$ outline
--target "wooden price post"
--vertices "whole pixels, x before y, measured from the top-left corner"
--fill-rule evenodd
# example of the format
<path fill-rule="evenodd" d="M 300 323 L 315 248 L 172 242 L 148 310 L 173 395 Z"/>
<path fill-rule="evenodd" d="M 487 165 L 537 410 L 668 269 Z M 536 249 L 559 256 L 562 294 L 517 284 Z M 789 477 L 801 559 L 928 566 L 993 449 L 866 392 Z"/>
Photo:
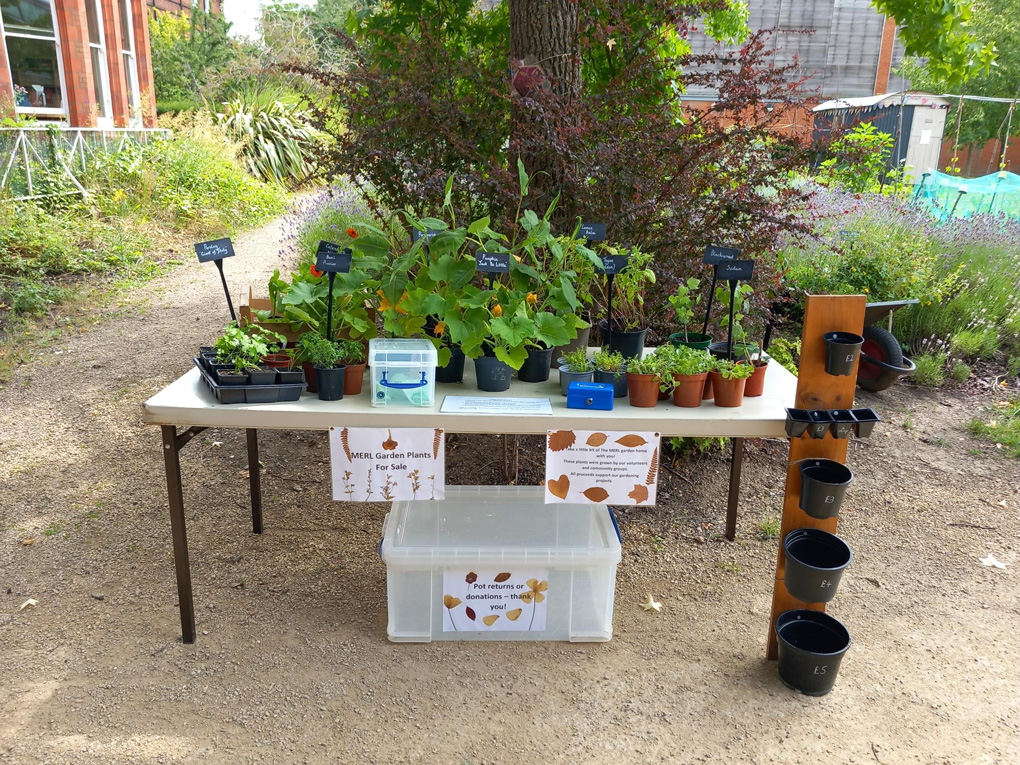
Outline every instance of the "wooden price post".
<path fill-rule="evenodd" d="M 863 331 L 866 300 L 864 295 L 846 296 L 809 295 L 806 299 L 798 383 L 795 407 L 803 409 L 852 409 L 856 384 L 856 366 L 850 376 L 834 376 L 826 373 L 826 345 L 823 337 L 827 332 L 840 331 L 859 334 Z M 806 609 L 825 612 L 825 603 L 804 603 L 792 597 L 785 587 L 785 555 L 782 540 L 789 531 L 799 528 L 817 528 L 835 534 L 838 518 L 815 519 L 800 509 L 801 479 L 800 464 L 804 459 L 826 458 L 844 464 L 847 456 L 848 438 L 836 439 L 828 432 L 823 439 L 814 439 L 805 435 L 791 440 L 782 518 L 776 576 L 768 637 L 767 658 L 773 660 L 778 658 L 778 645 L 775 630 L 776 621 L 781 614 L 791 609 Z"/>

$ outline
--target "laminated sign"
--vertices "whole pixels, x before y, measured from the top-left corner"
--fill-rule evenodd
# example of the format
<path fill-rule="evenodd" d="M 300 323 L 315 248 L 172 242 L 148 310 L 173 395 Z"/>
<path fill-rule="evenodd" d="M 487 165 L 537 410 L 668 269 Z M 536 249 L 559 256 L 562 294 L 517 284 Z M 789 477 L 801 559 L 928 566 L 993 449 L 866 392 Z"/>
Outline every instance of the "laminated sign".
<path fill-rule="evenodd" d="M 562 430 L 547 432 L 545 503 L 605 503 L 611 505 L 654 505 L 656 501 L 656 489 L 658 469 L 660 434 L 656 432 L 635 433 L 626 431 L 613 432 Z"/>
<path fill-rule="evenodd" d="M 548 568 L 537 568 L 532 565 L 521 568 L 493 569 L 486 568 L 460 569 L 444 569 L 442 600 L 444 632 L 465 631 L 477 632 L 516 631 L 542 632 L 546 630 L 546 615 L 548 603 Z"/>
<path fill-rule="evenodd" d="M 355 502 L 384 502 L 410 500 L 440 500 L 445 498 L 445 435 L 443 429 L 403 428 L 345 428 L 330 427 L 330 436 L 333 494 L 333 500 Z"/>

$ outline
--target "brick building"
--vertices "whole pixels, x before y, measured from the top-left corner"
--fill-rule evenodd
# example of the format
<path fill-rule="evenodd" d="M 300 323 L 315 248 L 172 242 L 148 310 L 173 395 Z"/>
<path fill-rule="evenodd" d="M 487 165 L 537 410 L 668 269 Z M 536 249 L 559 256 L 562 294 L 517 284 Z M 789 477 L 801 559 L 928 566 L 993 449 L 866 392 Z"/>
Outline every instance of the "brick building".
<path fill-rule="evenodd" d="M 0 10 L 0 111 L 15 112 L 73 127 L 154 127 L 156 114 L 149 40 L 147 0 L 2 0 Z"/>
<path fill-rule="evenodd" d="M 191 8 L 196 5 L 201 5 L 206 12 L 217 13 L 221 12 L 221 0 L 146 0 L 148 6 L 152 9 L 158 11 L 170 12 L 175 14 L 190 13 Z"/>

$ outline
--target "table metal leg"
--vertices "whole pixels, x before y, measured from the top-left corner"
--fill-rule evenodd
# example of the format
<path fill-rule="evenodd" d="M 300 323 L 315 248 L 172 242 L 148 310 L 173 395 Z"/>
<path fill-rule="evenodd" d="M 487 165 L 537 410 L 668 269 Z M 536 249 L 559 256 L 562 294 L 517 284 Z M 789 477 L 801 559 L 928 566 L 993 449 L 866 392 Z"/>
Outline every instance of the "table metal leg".
<path fill-rule="evenodd" d="M 180 443 L 174 426 L 161 426 L 162 434 L 172 534 L 183 642 L 194 643 L 196 636 L 192 588 L 185 522 L 179 453 Z M 186 443 L 190 436 L 181 439 Z"/>
<path fill-rule="evenodd" d="M 263 530 L 262 501 L 260 478 L 260 469 L 258 449 L 257 429 L 246 428 L 251 505 L 253 533 L 261 534 Z"/>
<path fill-rule="evenodd" d="M 732 443 L 732 452 L 725 536 L 730 542 L 735 539 L 741 473 L 744 447 L 744 438 L 733 438 Z"/>

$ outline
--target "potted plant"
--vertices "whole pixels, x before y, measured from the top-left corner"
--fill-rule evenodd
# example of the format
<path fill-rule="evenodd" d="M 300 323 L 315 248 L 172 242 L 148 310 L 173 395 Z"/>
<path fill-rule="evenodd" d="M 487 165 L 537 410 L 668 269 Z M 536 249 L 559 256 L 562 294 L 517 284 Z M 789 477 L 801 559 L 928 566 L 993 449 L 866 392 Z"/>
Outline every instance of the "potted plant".
<path fill-rule="evenodd" d="M 711 335 L 689 331 L 689 324 L 693 319 L 694 309 L 700 302 L 701 296 L 698 290 L 701 283 L 699 279 L 692 277 L 685 282 L 681 282 L 678 286 L 675 294 L 667 298 L 673 308 L 676 322 L 683 328 L 682 332 L 671 334 L 669 338 L 671 343 L 677 346 L 681 345 L 703 350 L 708 348 L 712 341 Z"/>
<path fill-rule="evenodd" d="M 709 374 L 713 388 L 715 405 L 723 407 L 737 407 L 741 406 L 747 379 L 753 374 L 754 369 L 752 365 L 725 359 L 716 359 Z"/>
<path fill-rule="evenodd" d="M 229 364 L 230 368 L 218 367 L 217 375 L 221 385 L 243 385 L 247 383 L 254 385 L 270 385 L 276 382 L 276 370 L 263 366 L 262 359 L 269 353 L 270 343 L 278 345 L 285 343 L 285 339 L 280 335 L 260 327 L 241 328 L 234 322 L 227 327 L 215 344 L 217 362 L 222 365 Z"/>
<path fill-rule="evenodd" d="M 732 336 L 733 345 L 732 354 L 728 341 L 713 342 L 709 346 L 710 353 L 717 358 L 730 358 L 750 362 L 753 355 L 759 351 L 756 344 L 747 340 L 747 335 L 742 323 L 749 310 L 749 299 L 754 290 L 747 283 L 739 284 L 734 294 L 734 306 Z M 716 300 L 724 309 L 723 317 L 720 322 L 720 327 L 729 334 L 729 317 L 730 295 L 729 288 L 725 285 L 720 285 L 716 291 Z"/>
<path fill-rule="evenodd" d="M 592 382 L 594 365 L 585 348 L 578 348 L 568 352 L 559 359 L 563 362 L 559 368 L 559 376 L 562 394 L 566 397 L 570 382 Z"/>
<path fill-rule="evenodd" d="M 324 337 L 316 331 L 303 334 L 299 341 L 298 348 L 302 358 L 313 366 L 315 373 L 317 392 L 319 400 L 333 401 L 342 399 L 344 394 L 344 380 L 346 368 L 342 361 L 341 350 L 338 344 Z"/>
<path fill-rule="evenodd" d="M 367 352 L 364 344 L 360 341 L 348 340 L 341 340 L 336 343 L 340 360 L 346 367 L 344 375 L 344 395 L 357 395 L 361 393 L 364 373 L 367 361 Z"/>
<path fill-rule="evenodd" d="M 664 346 L 655 352 L 662 351 L 663 363 L 662 373 L 671 379 L 671 385 L 674 404 L 681 407 L 697 407 L 701 405 L 708 372 L 712 366 L 712 359 L 705 349 L 698 349 L 680 344 L 679 346 Z"/>
<path fill-rule="evenodd" d="M 612 326 L 608 326 L 607 320 L 600 321 L 599 325 L 609 350 L 618 352 L 628 359 L 641 357 L 648 326 L 644 313 L 644 292 L 647 285 L 655 282 L 655 275 L 649 266 L 653 257 L 636 249 L 621 249 L 610 246 L 602 249 L 606 255 L 628 255 L 628 264 L 614 277 L 614 291 L 612 303 Z M 601 311 L 608 312 L 609 303 L 608 278 L 599 299 Z"/>
<path fill-rule="evenodd" d="M 596 353 L 593 360 L 595 368 L 594 377 L 594 382 L 601 383 L 608 383 L 614 385 L 614 398 L 620 398 L 627 395 L 628 385 L 628 379 L 626 375 L 628 364 L 634 362 L 626 360 L 621 353 L 605 349 L 603 349 Z"/>
<path fill-rule="evenodd" d="M 630 405 L 636 407 L 655 407 L 658 401 L 662 378 L 661 371 L 661 358 L 653 354 L 645 358 L 629 360 L 627 367 L 626 376 Z"/>

